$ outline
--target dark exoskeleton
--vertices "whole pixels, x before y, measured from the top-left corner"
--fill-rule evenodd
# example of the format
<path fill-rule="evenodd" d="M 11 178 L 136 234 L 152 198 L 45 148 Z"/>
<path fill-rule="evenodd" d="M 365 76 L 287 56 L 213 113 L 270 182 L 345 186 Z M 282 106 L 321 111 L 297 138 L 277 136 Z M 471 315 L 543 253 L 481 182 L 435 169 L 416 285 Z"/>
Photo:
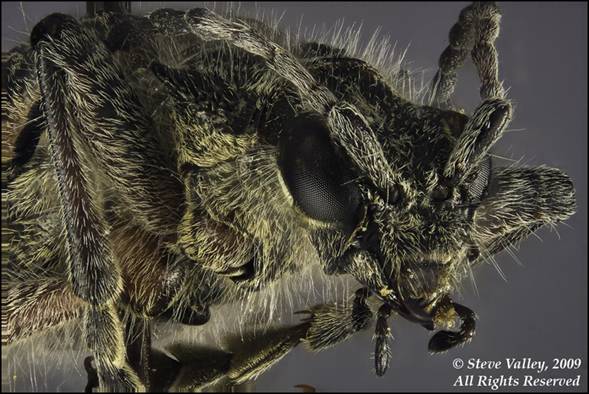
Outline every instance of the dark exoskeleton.
<path fill-rule="evenodd" d="M 199 388 L 224 380 L 236 385 L 257 377 L 301 342 L 315 352 L 335 345 L 366 328 L 375 317 L 375 369 L 383 376 L 391 358 L 389 316 L 397 314 L 435 332 L 428 345 L 431 352 L 445 351 L 472 338 L 476 329 L 474 311 L 453 301 L 450 294 L 476 264 L 517 243 L 540 228 L 567 219 L 575 210 L 574 188 L 568 176 L 554 168 L 493 168 L 489 152 L 512 118 L 512 107 L 499 80 L 496 48 L 500 14 L 495 3 L 475 3 L 463 10 L 452 30 L 425 104 L 402 97 L 396 87 L 404 72 L 386 76 L 367 61 L 328 44 L 295 41 L 261 21 L 223 17 L 202 8 L 188 11 L 158 10 L 145 17 L 106 13 L 80 21 L 55 13 L 35 25 L 28 45 L 16 47 L 3 62 L 3 201 L 3 228 L 11 235 L 2 252 L 8 263 L 2 277 L 9 289 L 3 296 L 3 339 L 8 345 L 68 321 L 81 320 L 85 342 L 95 358 L 84 360 L 89 376 L 88 390 L 99 384 L 105 390 L 166 390 L 172 387 Z M 280 281 L 293 281 L 312 264 L 319 264 L 325 277 L 348 275 L 361 284 L 350 302 L 321 304 L 301 312 L 307 315 L 295 325 L 268 329 L 261 335 L 252 334 L 230 349 L 169 349 L 173 357 L 151 346 L 152 324 L 165 320 L 198 327 L 214 318 L 209 307 L 234 303 L 263 292 Z M 457 70 L 470 55 L 481 79 L 481 103 L 470 117 L 455 109 L 452 102 Z"/>

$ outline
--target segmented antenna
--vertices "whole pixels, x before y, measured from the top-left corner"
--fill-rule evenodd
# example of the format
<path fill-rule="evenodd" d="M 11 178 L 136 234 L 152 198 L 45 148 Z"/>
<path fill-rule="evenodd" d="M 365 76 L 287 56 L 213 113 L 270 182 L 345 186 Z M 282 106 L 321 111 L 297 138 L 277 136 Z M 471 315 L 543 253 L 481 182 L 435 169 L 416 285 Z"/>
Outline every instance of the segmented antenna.
<path fill-rule="evenodd" d="M 86 4 L 86 11 L 88 17 L 94 17 L 98 13 L 102 11 L 107 12 L 111 12 L 123 14 L 131 14 L 131 1 L 107 1 L 103 2 L 87 1 Z"/>
<path fill-rule="evenodd" d="M 480 95 L 483 100 L 494 98 L 504 98 L 505 93 L 498 77 L 498 55 L 495 46 L 495 42 L 499 34 L 500 11 L 494 2 L 475 2 L 462 11 L 458 21 L 451 29 L 449 35 L 449 44 L 439 57 L 439 68 L 432 82 L 433 92 L 433 102 L 441 108 L 453 108 L 451 101 L 455 89 L 457 77 L 457 71 L 464 63 L 469 53 L 478 72 L 481 84 Z"/>

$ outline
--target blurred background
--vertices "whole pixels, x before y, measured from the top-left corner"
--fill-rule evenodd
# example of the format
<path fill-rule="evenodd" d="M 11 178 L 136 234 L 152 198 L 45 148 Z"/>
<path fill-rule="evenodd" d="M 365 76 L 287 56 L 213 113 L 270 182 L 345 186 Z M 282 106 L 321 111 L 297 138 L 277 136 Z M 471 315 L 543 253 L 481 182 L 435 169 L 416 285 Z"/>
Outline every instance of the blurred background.
<path fill-rule="evenodd" d="M 456 377 L 474 372 L 454 369 L 451 362 L 456 358 L 490 360 L 527 357 L 552 363 L 553 358 L 582 358 L 582 368 L 575 371 L 549 371 L 541 375 L 528 371 L 535 377 L 581 377 L 581 386 L 565 391 L 587 391 L 587 4 L 579 2 L 499 2 L 503 15 L 497 46 L 500 58 L 500 75 L 515 105 L 515 116 L 508 132 L 493 150 L 496 154 L 516 160 L 527 166 L 544 164 L 562 169 L 572 177 L 576 185 L 578 212 L 565 224 L 558 226 L 557 232 L 542 229 L 522 244 L 515 258 L 506 253 L 497 256 L 498 267 L 483 265 L 476 270 L 476 288 L 468 281 L 456 299 L 478 313 L 477 334 L 470 344 L 441 355 L 430 355 L 427 351 L 428 332 L 402 319 L 390 319 L 394 339 L 392 363 L 385 377 L 374 376 L 372 330 L 361 333 L 335 348 L 315 355 L 298 347 L 249 387 L 258 391 L 300 391 L 295 385 L 306 384 L 323 391 L 473 391 L 470 387 L 453 387 Z M 326 29 L 343 20 L 345 26 L 362 23 L 361 43 L 366 44 L 375 30 L 380 27 L 380 35 L 396 42 L 397 50 L 406 50 L 405 63 L 409 69 L 423 74 L 428 82 L 436 71 L 438 56 L 447 44 L 448 31 L 468 2 L 262 2 L 229 5 L 250 14 L 256 12 L 281 18 L 281 27 L 292 29 Z M 3 391 L 80 391 L 87 381 L 80 361 L 64 358 L 56 365 L 33 354 L 25 356 L 29 361 L 7 370 L 8 360 L 3 360 Z M 86 13 L 85 2 L 2 2 L 2 52 L 28 40 L 28 32 L 43 17 L 53 12 L 67 13 L 79 17 Z M 459 74 L 456 102 L 470 112 L 479 102 L 479 84 L 474 67 L 468 62 Z M 141 14 L 160 8 L 225 7 L 224 3 L 172 2 L 131 2 L 132 13 Z M 523 377 L 524 372 L 503 370 L 478 372 L 485 375 Z"/>

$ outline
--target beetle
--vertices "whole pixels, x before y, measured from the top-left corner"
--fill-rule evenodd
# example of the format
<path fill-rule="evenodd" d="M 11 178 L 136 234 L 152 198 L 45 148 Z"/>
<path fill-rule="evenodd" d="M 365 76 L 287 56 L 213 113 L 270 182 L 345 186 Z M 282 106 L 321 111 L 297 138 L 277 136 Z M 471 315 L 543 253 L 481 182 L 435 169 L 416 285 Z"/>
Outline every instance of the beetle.
<path fill-rule="evenodd" d="M 81 23 L 63 14 L 51 14 L 33 28 L 30 46 L 17 48 L 8 60 L 7 112 L 9 161 L 3 163 L 3 189 L 8 204 L 6 226 L 14 235 L 8 251 L 10 262 L 6 332 L 9 343 L 67 320 L 82 318 L 87 345 L 93 351 L 100 383 L 110 389 L 141 389 L 153 380 L 145 359 L 151 350 L 146 343 L 135 344 L 125 332 L 131 314 L 149 329 L 149 321 L 170 320 L 189 325 L 207 324 L 212 306 L 259 298 L 259 294 L 318 265 L 326 276 L 351 276 L 361 285 L 350 304 L 322 304 L 309 308 L 303 321 L 251 339 L 242 352 L 217 352 L 205 369 L 207 378 L 190 382 L 196 387 L 226 376 L 236 385 L 257 376 L 301 342 L 318 351 L 340 343 L 376 319 L 375 370 L 384 375 L 390 359 L 388 318 L 393 312 L 436 333 L 429 342 L 430 351 L 444 351 L 473 337 L 475 328 L 474 312 L 452 300 L 450 294 L 475 264 L 528 236 L 541 226 L 565 220 L 574 212 L 574 188 L 567 174 L 552 168 L 494 168 L 488 152 L 507 127 L 514 111 L 498 78 L 497 56 L 494 44 L 499 28 L 499 10 L 493 3 L 476 3 L 463 10 L 451 33 L 431 90 L 431 104 L 416 103 L 401 96 L 375 67 L 339 48 L 317 43 L 294 43 L 260 21 L 223 17 L 202 8 L 186 12 L 164 9 L 143 17 L 107 13 Z M 452 99 L 457 71 L 470 53 L 480 75 L 482 102 L 470 117 L 453 108 Z"/>

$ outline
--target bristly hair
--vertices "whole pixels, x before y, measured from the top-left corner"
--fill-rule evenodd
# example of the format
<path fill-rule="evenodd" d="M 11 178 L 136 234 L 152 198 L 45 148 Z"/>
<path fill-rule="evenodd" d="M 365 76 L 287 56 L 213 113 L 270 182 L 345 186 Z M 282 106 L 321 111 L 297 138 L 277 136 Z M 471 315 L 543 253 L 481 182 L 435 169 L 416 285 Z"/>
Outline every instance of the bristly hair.
<path fill-rule="evenodd" d="M 1 298 L 9 317 L 3 321 L 3 337 L 10 343 L 46 328 L 57 328 L 65 321 L 81 322 L 87 343 L 97 356 L 97 368 L 139 389 L 140 379 L 125 362 L 127 345 L 152 330 L 176 361 L 187 356 L 176 344 L 214 343 L 228 352 L 215 355 L 228 376 L 236 384 L 258 376 L 300 342 L 313 351 L 328 349 L 367 327 L 376 314 L 375 370 L 382 376 L 390 360 L 388 317 L 394 312 L 430 330 L 440 330 L 430 339 L 429 350 L 439 352 L 471 340 L 475 330 L 475 313 L 450 298 L 477 263 L 513 246 L 545 224 L 553 225 L 574 214 L 574 188 L 567 174 L 552 168 L 495 168 L 489 153 L 511 121 L 513 108 L 500 81 L 495 43 L 499 30 L 500 11 L 493 3 L 475 3 L 460 14 L 431 85 L 406 69 L 405 55 L 376 31 L 363 48 L 360 27 L 341 23 L 320 31 L 281 31 L 278 18 L 237 16 L 230 6 L 224 17 L 205 8 L 185 12 L 161 8 L 144 17 L 106 13 L 80 21 L 58 13 L 45 18 L 31 33 L 32 48 L 19 47 L 6 59 L 11 89 L 2 98 L 9 112 L 3 118 L 3 149 L 10 154 L 3 161 L 2 192 L 8 203 L 2 229 L 10 232 L 9 242 L 3 244 L 3 259 L 9 266 L 3 281 L 10 291 Z M 469 117 L 456 109 L 452 101 L 457 70 L 470 54 L 480 76 L 481 103 Z M 200 326 L 180 328 L 177 323 Z M 458 331 L 449 331 L 460 320 Z"/>

